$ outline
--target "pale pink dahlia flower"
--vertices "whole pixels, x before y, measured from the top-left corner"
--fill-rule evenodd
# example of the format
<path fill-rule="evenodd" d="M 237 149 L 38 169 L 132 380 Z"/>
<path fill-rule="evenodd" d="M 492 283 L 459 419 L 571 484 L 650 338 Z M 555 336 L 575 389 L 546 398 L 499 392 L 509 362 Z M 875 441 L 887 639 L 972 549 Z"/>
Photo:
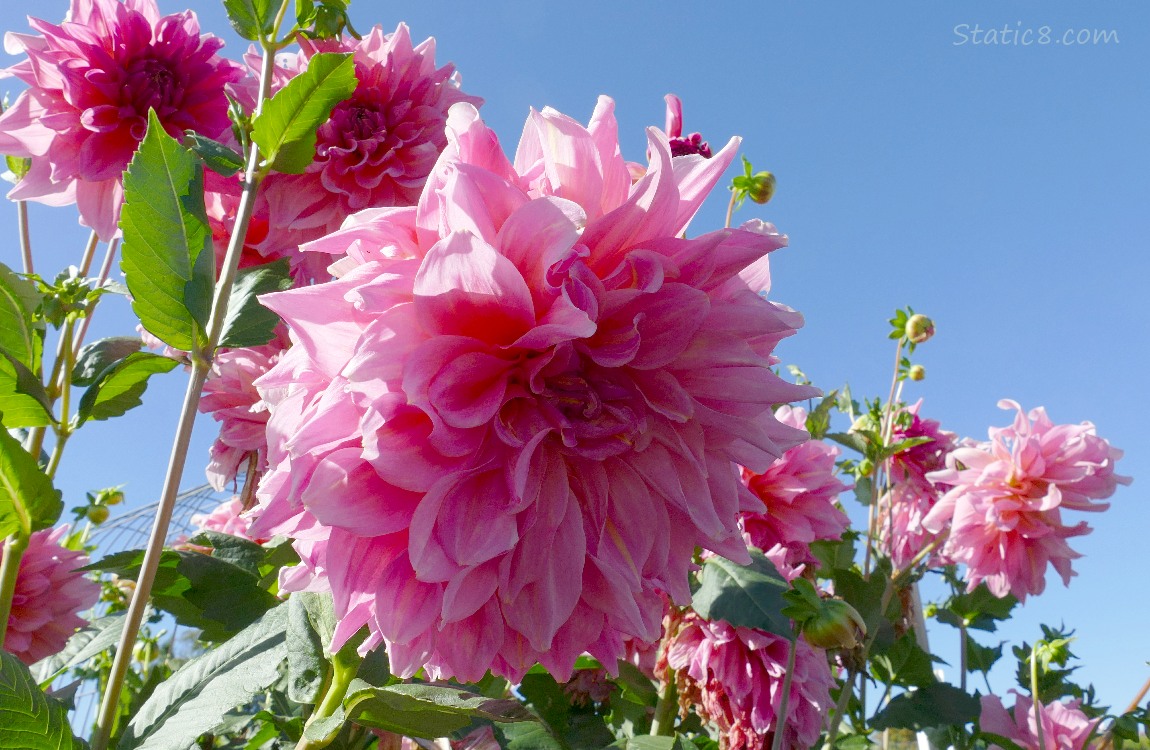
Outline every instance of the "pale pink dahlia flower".
<path fill-rule="evenodd" d="M 811 395 L 812 390 L 785 383 L 770 370 L 772 347 L 802 324 L 800 315 L 760 297 L 769 279 L 764 256 L 786 242 L 770 225 L 721 230 L 692 240 L 679 236 L 736 153 L 735 139 L 710 161 L 698 156 L 671 158 L 665 134 L 649 131 L 652 164 L 633 185 L 618 146 L 612 101 L 602 98 L 587 127 L 551 109 L 531 113 L 513 164 L 471 104 L 455 104 L 447 122 L 448 143 L 416 208 L 378 209 L 310 249 L 344 255 L 336 281 L 263 297 L 289 324 L 294 345 L 257 385 L 269 406 L 269 471 L 261 485 L 261 527 L 298 523 L 301 506 L 330 532 L 323 559 L 339 617 L 338 643 L 366 624 L 372 632 L 366 648 L 385 640 L 394 671 L 408 676 L 426 664 L 429 675 L 478 680 L 488 669 L 516 680 L 537 661 L 564 680 L 583 651 L 613 666 L 631 636 L 652 642 L 659 635 L 663 591 L 682 604 L 690 600 L 687 575 L 696 546 L 747 560 L 735 516 L 753 500 L 740 483 L 737 463 L 761 472 L 806 434 L 775 420 L 771 405 Z"/>
<path fill-rule="evenodd" d="M 1009 739 L 1025 750 L 1039 750 L 1038 726 L 1036 722 L 1031 698 L 1012 691 L 1016 695 L 1012 718 L 999 696 L 989 695 L 981 697 L 981 713 L 979 723 L 981 730 Z M 1041 705 L 1039 711 L 1046 750 L 1083 750 L 1099 719 L 1089 719 L 1080 709 L 1078 699 Z M 990 744 L 991 748 L 1001 749 L 998 745 Z"/>
<path fill-rule="evenodd" d="M 241 497 L 235 496 L 222 503 L 207 514 L 196 514 L 191 517 L 191 523 L 201 531 L 212 531 L 238 537 L 261 543 L 268 539 L 253 537 L 250 532 L 251 520 L 244 515 L 243 503 Z"/>
<path fill-rule="evenodd" d="M 907 565 L 938 536 L 926 530 L 921 523 L 940 497 L 949 487 L 932 482 L 926 475 L 945 468 L 947 455 L 956 447 L 955 434 L 942 430 L 939 421 L 920 418 L 919 413 L 922 400 L 899 410 L 892 431 L 892 443 L 914 438 L 927 438 L 927 441 L 899 452 L 888 461 L 888 469 L 891 489 L 879 497 L 877 504 L 880 542 L 883 550 L 898 569 Z M 936 556 L 930 559 L 937 562 L 942 560 Z"/>
<path fill-rule="evenodd" d="M 20 562 L 3 648 L 29 665 L 61 651 L 75 631 L 88 623 L 77 614 L 93 606 L 99 596 L 100 586 L 74 570 L 87 564 L 89 559 L 84 553 L 60 547 L 59 542 L 69 533 L 67 526 L 33 532 Z"/>
<path fill-rule="evenodd" d="M 32 159 L 31 171 L 8 195 L 13 200 L 31 199 L 57 206 L 77 202 L 82 222 L 108 241 L 115 232 L 122 196 L 121 174 L 145 133 L 149 108 L 154 109 L 168 133 L 180 138 L 187 129 L 215 138 L 229 127 L 225 86 L 242 78 L 242 67 L 217 55 L 223 42 L 211 36 L 201 36 L 195 14 L 190 11 L 161 17 L 154 0 L 72 0 L 67 20 L 57 26 L 33 17 L 28 20 L 38 35 L 8 34 L 5 47 L 10 52 L 26 51 L 29 58 L 0 74 L 17 77 L 30 86 L 0 118 L 0 153 Z"/>
<path fill-rule="evenodd" d="M 667 664 L 676 671 L 681 703 L 685 708 L 693 704 L 700 716 L 718 726 L 721 750 L 761 750 L 771 747 L 782 699 L 790 642 L 783 637 L 718 621 L 707 621 L 690 611 L 683 619 L 668 648 Z M 834 684 L 825 651 L 814 648 L 801 639 L 797 643 L 795 666 L 789 692 L 783 748 L 801 750 L 813 747 L 822 731 L 825 717 L 832 705 L 830 690 Z"/>
<path fill-rule="evenodd" d="M 266 426 L 268 419 L 267 409 L 254 384 L 255 380 L 268 371 L 279 359 L 283 351 L 283 344 L 278 341 L 263 346 L 228 350 L 216 355 L 199 404 L 199 412 L 211 414 L 220 425 L 220 434 L 210 449 L 210 461 L 206 471 L 209 482 L 214 489 L 221 491 L 234 482 L 238 473 L 247 471 L 253 464 L 256 472 L 262 472 L 266 463 Z"/>
<path fill-rule="evenodd" d="M 816 540 L 838 540 L 849 526 L 849 517 L 835 505 L 839 494 L 849 488 L 835 477 L 835 461 L 841 450 L 818 440 L 809 440 L 790 449 L 762 473 L 744 472 L 744 479 L 751 491 L 761 502 L 755 510 L 741 514 L 740 520 L 747 543 L 761 549 L 788 580 L 802 573 L 805 564 L 817 562 L 808 545 Z M 804 429 L 807 413 L 803 408 L 783 405 L 774 414 L 781 423 L 800 429 Z"/>
<path fill-rule="evenodd" d="M 1039 594 L 1044 590 L 1046 565 L 1053 565 L 1067 585 L 1073 574 L 1070 561 L 1080 556 L 1070 548 L 1065 539 L 1091 532 L 1085 521 L 1072 526 L 1063 524 L 1062 510 L 1101 511 L 1109 504 L 1093 502 L 1111 496 L 1119 484 L 1130 484 L 1130 478 L 1114 474 L 1115 464 L 1123 453 L 1096 434 L 1093 424 L 1054 425 L 1041 407 L 1025 414 L 1015 401 L 1002 400 L 999 407 L 1018 411 L 1013 426 L 990 429 L 990 442 L 959 447 L 950 454 L 947 469 L 930 474 L 931 480 L 951 487 L 923 520 L 922 527 L 934 534 L 950 528 L 943 552 L 950 560 L 966 564 L 969 589 L 984 581 L 997 597 L 1010 593 L 1023 602 L 1028 594 Z"/>

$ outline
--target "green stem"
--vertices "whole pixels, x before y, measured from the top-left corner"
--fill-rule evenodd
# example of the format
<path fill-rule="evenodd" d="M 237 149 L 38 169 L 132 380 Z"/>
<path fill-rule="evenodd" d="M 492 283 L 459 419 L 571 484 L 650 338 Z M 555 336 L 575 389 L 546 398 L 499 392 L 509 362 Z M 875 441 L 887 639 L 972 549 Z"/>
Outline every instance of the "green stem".
<path fill-rule="evenodd" d="M 664 676 L 664 683 L 663 688 L 660 692 L 651 726 L 650 735 L 655 736 L 672 736 L 674 732 L 674 725 L 678 713 L 677 694 L 675 683 L 675 670 L 669 667 Z"/>
<path fill-rule="evenodd" d="M 218 343 L 254 204 L 259 182 L 256 176 L 260 160 L 258 146 L 253 143 L 249 151 L 240 203 L 220 277 L 216 284 L 204 351 L 193 352 L 192 369 L 178 423 L 163 488 L 146 550 L 102 701 L 91 750 L 107 750 L 132 652 L 158 568 L 186 460 L 201 393 L 210 370 L 211 358 Z M 269 95 L 274 64 L 271 45 L 265 41 L 256 113 Z M 290 0 L 283 0 L 272 35 L 278 35 L 278 28 Z"/>
<path fill-rule="evenodd" d="M 94 230 L 90 235 L 81 259 L 79 271 L 81 277 L 86 277 L 90 269 L 96 248 L 99 243 L 99 237 Z"/>
<path fill-rule="evenodd" d="M 797 648 L 797 635 L 790 643 L 787 664 L 777 716 L 771 750 L 781 750 L 787 722 L 789 698 L 795 668 Z"/>
<path fill-rule="evenodd" d="M 730 228 L 731 223 L 736 204 L 737 193 L 733 190 L 731 192 L 731 198 L 727 209 L 725 223 L 725 228 Z"/>
<path fill-rule="evenodd" d="M 1046 750 L 1046 743 L 1042 720 L 1042 715 L 1039 697 L 1038 660 L 1037 650 L 1041 641 L 1036 641 L 1031 651 L 1030 658 L 1030 675 L 1032 699 L 1032 707 L 1038 740 L 1039 750 Z"/>
<path fill-rule="evenodd" d="M 968 657 L 967 648 L 967 632 L 965 620 L 960 620 L 959 626 L 960 644 L 960 689 L 965 693 L 967 684 Z"/>
<path fill-rule="evenodd" d="M 877 531 L 875 527 L 877 498 L 882 495 L 889 480 L 889 472 L 885 467 L 889 463 L 889 459 L 875 466 L 875 479 L 880 481 L 876 481 L 874 488 L 874 496 L 868 512 L 868 521 L 867 542 L 865 551 L 863 573 L 868 580 L 871 569 L 871 563 Z M 891 437 L 893 430 L 893 413 L 896 390 L 898 383 L 898 374 L 904 342 L 904 338 L 900 337 L 896 347 L 894 367 L 888 398 L 884 408 L 881 426 L 882 447 L 885 448 Z"/>
<path fill-rule="evenodd" d="M 21 558 L 29 543 L 30 535 L 17 531 L 4 541 L 2 561 L 0 565 L 0 648 L 2 648 L 5 640 L 8 622 L 11 612 L 11 607 L 17 581 Z"/>
<path fill-rule="evenodd" d="M 823 750 L 831 750 L 838 735 L 845 709 L 853 692 L 853 686 L 856 673 L 853 669 L 849 669 L 844 679 L 838 700 L 831 715 L 827 738 Z"/>
<path fill-rule="evenodd" d="M 323 738 L 309 739 L 306 735 L 306 727 L 318 720 L 334 716 L 341 707 L 350 684 L 357 674 L 361 659 L 354 648 L 345 647 L 333 656 L 329 683 L 324 691 L 322 698 L 309 718 L 305 727 L 304 735 L 297 744 L 296 750 L 319 750 L 327 746 L 338 734 L 338 730 Z"/>
<path fill-rule="evenodd" d="M 108 278 L 121 240 L 115 237 L 108 245 L 95 286 L 95 288 L 101 288 Z M 78 356 L 79 352 L 83 345 L 84 340 L 100 297 L 96 297 L 93 301 L 81 323 L 73 345 L 73 357 Z"/>
<path fill-rule="evenodd" d="M 25 274 L 30 274 L 34 273 L 32 252 L 31 247 L 28 211 L 26 201 L 16 201 L 17 209 L 17 220 L 20 246 L 23 270 Z"/>

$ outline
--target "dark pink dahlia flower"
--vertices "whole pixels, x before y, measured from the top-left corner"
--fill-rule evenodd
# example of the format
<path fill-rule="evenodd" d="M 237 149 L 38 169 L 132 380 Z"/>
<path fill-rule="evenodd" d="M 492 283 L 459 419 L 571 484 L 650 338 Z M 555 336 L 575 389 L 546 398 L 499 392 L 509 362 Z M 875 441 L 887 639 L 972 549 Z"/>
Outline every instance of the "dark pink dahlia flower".
<path fill-rule="evenodd" d="M 1028 594 L 1040 594 L 1044 589 L 1047 564 L 1052 565 L 1067 585 L 1074 574 L 1070 562 L 1081 555 L 1070 548 L 1066 539 L 1091 532 L 1085 521 L 1069 526 L 1061 519 L 1063 510 L 1103 511 L 1109 504 L 1094 502 L 1111 496 L 1119 484 L 1129 484 L 1131 479 L 1115 474 L 1115 463 L 1123 453 L 1096 434 L 1093 424 L 1054 425 L 1041 407 L 1026 414 L 1015 401 L 1001 400 L 1000 408 L 1017 410 L 1013 426 L 990 429 L 990 442 L 960 446 L 949 455 L 947 469 L 930 474 L 931 481 L 951 486 L 921 523 L 931 533 L 949 532 L 942 554 L 952 561 L 967 565 L 968 588 L 973 589 L 983 580 L 997 597 L 1010 593 L 1023 602 Z"/>
<path fill-rule="evenodd" d="M 69 531 L 67 526 L 33 532 L 20 562 L 3 648 L 29 665 L 61 651 L 75 631 L 88 623 L 78 613 L 93 606 L 99 596 L 100 586 L 75 570 L 89 563 L 84 553 L 61 547 L 59 542 Z"/>
<path fill-rule="evenodd" d="M 479 679 L 488 669 L 516 680 L 538 661 L 563 680 L 585 650 L 609 665 L 625 654 L 627 638 L 657 639 L 665 592 L 678 602 L 690 601 L 687 575 L 696 546 L 746 560 L 736 514 L 753 500 L 740 482 L 739 463 L 760 472 L 806 434 L 776 420 L 771 405 L 811 395 L 812 390 L 785 383 L 771 371 L 773 346 L 801 325 L 801 316 L 760 296 L 768 278 L 764 256 L 786 242 L 770 225 L 722 230 L 688 240 L 680 235 L 735 154 L 735 139 L 711 160 L 695 155 L 672 159 L 665 134 L 649 132 L 652 164 L 634 185 L 619 151 L 612 102 L 604 97 L 586 127 L 550 109 L 531 114 L 513 164 L 471 104 L 456 104 L 448 117 L 448 142 L 416 208 L 375 209 L 309 249 L 347 256 L 336 264 L 337 281 L 263 297 L 289 324 L 294 345 L 257 385 L 269 406 L 269 471 L 261 484 L 259 528 L 301 524 L 301 508 L 329 531 L 323 561 L 341 621 L 335 639 L 341 642 L 365 624 L 372 630 L 367 647 L 385 641 L 396 673 Z"/>
<path fill-rule="evenodd" d="M 30 85 L 0 118 L 0 153 L 32 158 L 31 172 L 8 195 L 13 200 L 31 199 L 57 206 L 77 202 L 82 222 L 108 241 L 115 232 L 122 198 L 121 175 L 146 131 L 149 108 L 154 110 L 169 134 L 180 138 L 187 129 L 215 138 L 229 127 L 225 86 L 241 79 L 242 67 L 217 55 L 224 42 L 209 35 L 201 36 L 196 16 L 191 11 L 160 17 L 155 0 L 72 0 L 68 18 L 58 26 L 32 17 L 29 24 L 39 35 L 9 34 L 8 44 L 27 52 L 28 59 L 3 72 Z"/>

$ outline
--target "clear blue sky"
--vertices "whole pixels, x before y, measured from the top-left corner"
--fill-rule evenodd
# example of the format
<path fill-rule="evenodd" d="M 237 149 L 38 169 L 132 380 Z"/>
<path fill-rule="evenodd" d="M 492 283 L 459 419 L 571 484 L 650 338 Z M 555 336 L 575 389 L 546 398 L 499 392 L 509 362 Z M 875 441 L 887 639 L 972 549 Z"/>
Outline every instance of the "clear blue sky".
<path fill-rule="evenodd" d="M 994 406 L 1001 397 L 1046 407 L 1056 422 L 1090 421 L 1127 454 L 1119 468 L 1136 482 L 1115 494 L 1111 511 L 1090 519 L 1097 531 L 1072 545 L 1085 555 L 1069 590 L 1055 580 L 1000 637 L 1034 640 L 1039 621 L 1076 627 L 1082 680 L 1095 682 L 1103 702 L 1125 705 L 1150 673 L 1146 626 L 1150 610 L 1145 537 L 1150 521 L 1150 446 L 1146 437 L 1150 251 L 1150 4 L 1126 1 L 846 2 L 537 2 L 433 0 L 405 4 L 356 2 L 352 14 L 361 28 L 407 20 L 415 37 L 437 36 L 439 61 L 456 61 L 468 91 L 487 98 L 482 113 L 512 151 L 529 108 L 550 105 L 585 121 L 600 92 L 615 97 L 626 156 L 642 160 L 645 125 L 663 125 L 663 94 L 675 91 L 684 101 L 686 126 L 719 145 L 738 133 L 753 163 L 778 175 L 777 197 L 767 208 L 739 214 L 772 220 L 791 237 L 791 247 L 774 255 L 774 297 L 805 313 L 808 326 L 779 350 L 784 362 L 798 364 L 825 390 L 849 381 L 857 395 L 885 395 L 892 353 L 885 340 L 886 317 L 907 303 L 935 318 L 939 335 L 919 352 L 929 377 L 906 394 L 926 397 L 923 412 L 957 433 L 978 438 L 1010 417 Z M 158 494 L 183 380 L 174 373 L 150 389 L 144 407 L 123 420 L 86 427 L 68 448 L 62 485 L 74 501 L 84 490 L 127 481 L 130 501 L 143 502 Z M 36 210 L 33 229 L 40 267 L 45 270 L 76 261 L 85 236 L 67 211 Z M 66 4 L 17 0 L 0 4 L 0 29 L 23 31 L 26 12 L 57 22 Z M 217 2 L 193 0 L 205 27 L 228 38 L 230 55 L 240 54 Z M 0 211 L 0 257 L 17 264 L 14 209 Z M 111 305 L 98 314 L 100 336 L 132 332 L 125 304 L 113 314 Z M 693 226 L 700 233 L 721 225 L 726 196 L 716 195 Z M 202 421 L 193 451 L 204 459 L 214 426 Z M 1081 29 L 1101 32 L 1099 44 L 1065 44 Z M 955 631 L 939 626 L 934 642 L 956 641 Z M 184 484 L 201 481 L 196 459 Z M 999 672 L 993 687 L 1006 690 L 1009 676 Z M 184 7 L 160 0 L 164 13 Z"/>

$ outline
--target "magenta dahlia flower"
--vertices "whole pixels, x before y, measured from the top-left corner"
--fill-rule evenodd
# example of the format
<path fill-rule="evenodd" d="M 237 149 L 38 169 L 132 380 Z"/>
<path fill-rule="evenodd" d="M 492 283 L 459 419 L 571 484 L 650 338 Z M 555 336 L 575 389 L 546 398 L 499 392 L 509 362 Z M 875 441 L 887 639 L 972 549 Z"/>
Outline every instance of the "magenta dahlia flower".
<path fill-rule="evenodd" d="M 612 101 L 602 98 L 587 127 L 551 109 L 532 113 L 512 164 L 470 103 L 455 104 L 447 121 L 448 143 L 416 207 L 375 209 L 309 249 L 341 255 L 336 281 L 262 297 L 289 324 L 294 345 L 257 385 L 272 412 L 268 425 L 269 471 L 261 483 L 259 527 L 298 523 L 301 506 L 329 531 L 323 558 L 340 621 L 337 643 L 367 624 L 372 633 L 366 647 L 385 641 L 394 671 L 477 680 L 489 669 L 516 680 L 537 661 L 564 680 L 583 651 L 613 666 L 631 638 L 657 639 L 665 591 L 677 602 L 689 602 L 688 572 L 696 546 L 747 560 L 736 513 L 752 500 L 739 481 L 738 463 L 761 472 L 806 434 L 775 419 L 771 405 L 811 395 L 812 389 L 786 384 L 771 371 L 773 346 L 801 325 L 801 316 L 760 296 L 770 279 L 764 257 L 786 239 L 763 223 L 684 239 L 686 225 L 735 155 L 736 139 L 712 159 L 671 156 L 666 135 L 650 129 L 651 166 L 634 185 L 619 150 Z"/>
<path fill-rule="evenodd" d="M 1011 740 L 1024 750 L 1040 750 L 1039 735 L 1031 698 L 1013 691 L 1015 696 L 1012 718 L 999 696 L 989 695 L 981 697 L 981 712 L 979 724 L 982 731 L 995 734 Z M 1069 700 L 1040 705 L 1039 713 L 1041 718 L 1042 732 L 1047 750 L 1084 750 L 1087 742 L 1100 719 L 1090 719 L 1079 709 L 1079 700 Z M 998 745 L 990 744 L 991 748 L 1002 750 Z"/>
<path fill-rule="evenodd" d="M 15 77 L 30 85 L 0 118 L 0 153 L 32 159 L 31 170 L 8 195 L 13 200 L 31 199 L 57 206 L 77 202 L 82 222 L 108 241 L 115 232 L 122 196 L 121 175 L 146 131 L 149 108 L 153 109 L 169 134 L 180 138 L 187 129 L 215 138 L 229 127 L 225 86 L 242 78 L 242 67 L 217 55 L 224 42 L 209 35 L 201 36 L 195 14 L 191 11 L 160 17 L 155 0 L 72 0 L 67 19 L 58 26 L 32 17 L 29 24 L 39 35 L 8 34 L 8 51 L 25 50 L 29 58 L 0 74 Z"/>
<path fill-rule="evenodd" d="M 835 505 L 839 494 L 849 488 L 835 476 L 835 461 L 841 450 L 818 440 L 809 440 L 790 449 L 761 474 L 745 472 L 744 478 L 748 487 L 762 503 L 755 510 L 743 513 L 740 520 L 747 543 L 761 549 L 788 580 L 800 574 L 805 564 L 817 562 L 808 545 L 815 540 L 838 540 L 849 526 L 849 517 Z M 805 409 L 783 405 L 774 414 L 781 423 L 803 430 L 807 414 Z"/>
<path fill-rule="evenodd" d="M 966 564 L 969 589 L 984 581 L 997 597 L 1009 592 L 1023 602 L 1027 595 L 1044 591 L 1046 566 L 1052 565 L 1067 585 L 1074 574 L 1070 562 L 1079 556 L 1065 540 L 1091 532 L 1085 521 L 1070 526 L 1063 523 L 1062 510 L 1101 511 L 1109 504 L 1094 502 L 1111 496 L 1119 484 L 1129 484 L 1131 479 L 1115 474 L 1115 463 L 1123 453 L 1096 434 L 1093 424 L 1054 425 L 1041 407 L 1025 414 L 1015 401 L 1002 400 L 999 407 L 1018 411 L 1013 426 L 990 430 L 990 442 L 956 448 L 947 460 L 950 468 L 930 474 L 931 481 L 951 486 L 921 523 L 929 533 L 950 532 L 942 553 L 952 561 Z"/>
<path fill-rule="evenodd" d="M 93 606 L 99 596 L 100 586 L 75 570 L 89 563 L 84 553 L 61 547 L 59 541 L 69 533 L 67 526 L 33 532 L 20 562 L 3 648 L 29 665 L 61 651 L 75 631 L 88 623 L 78 613 Z"/>
<path fill-rule="evenodd" d="M 681 621 L 667 649 L 667 665 L 675 670 L 681 703 L 685 709 L 692 704 L 703 718 L 719 727 L 721 750 L 763 750 L 771 747 L 782 700 L 790 642 L 783 637 L 718 621 L 705 621 L 693 612 L 688 612 Z M 830 691 L 834 684 L 825 651 L 814 648 L 801 639 L 797 643 L 795 666 L 789 692 L 783 748 L 805 750 L 813 746 L 822 732 L 824 720 L 832 705 Z"/>

